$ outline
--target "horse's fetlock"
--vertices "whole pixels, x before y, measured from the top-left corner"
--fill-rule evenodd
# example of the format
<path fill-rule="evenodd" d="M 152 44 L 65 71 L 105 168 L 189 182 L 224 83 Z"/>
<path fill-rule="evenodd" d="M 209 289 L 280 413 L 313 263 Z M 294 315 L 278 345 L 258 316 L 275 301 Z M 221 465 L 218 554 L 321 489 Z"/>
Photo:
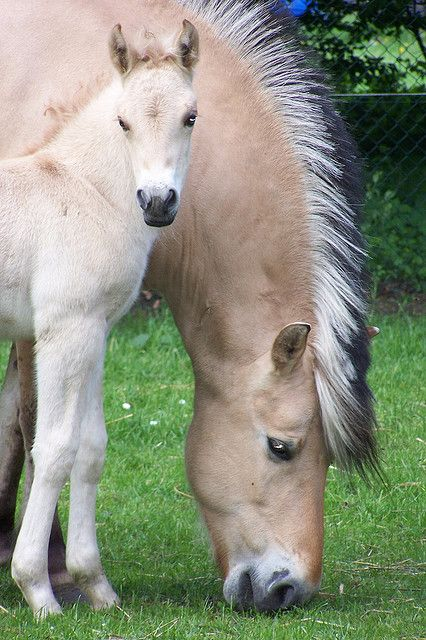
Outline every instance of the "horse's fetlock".
<path fill-rule="evenodd" d="M 44 567 L 43 564 L 29 554 L 20 554 L 19 558 L 13 557 L 11 565 L 11 575 L 16 584 L 23 590 L 28 589 L 30 585 L 36 585 L 44 571 Z"/>
<path fill-rule="evenodd" d="M 77 584 L 81 585 L 84 583 L 91 583 L 99 579 L 100 576 L 103 575 L 103 571 L 98 551 L 97 550 L 84 552 L 79 549 L 78 553 L 71 553 L 67 551 L 66 565 L 69 573 L 73 578 Z"/>

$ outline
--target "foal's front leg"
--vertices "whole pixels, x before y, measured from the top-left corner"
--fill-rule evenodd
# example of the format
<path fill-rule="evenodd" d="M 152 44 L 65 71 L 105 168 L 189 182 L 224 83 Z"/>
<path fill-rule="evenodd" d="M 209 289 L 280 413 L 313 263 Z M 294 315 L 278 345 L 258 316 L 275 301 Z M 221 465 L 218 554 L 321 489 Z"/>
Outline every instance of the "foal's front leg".
<path fill-rule="evenodd" d="M 79 586 L 89 598 L 93 607 L 97 609 L 112 606 L 120 601 L 107 580 L 102 567 L 97 543 L 95 518 L 97 485 L 103 468 L 107 438 L 103 412 L 102 380 L 103 374 L 103 356 L 99 363 L 91 384 L 88 388 L 88 409 L 82 424 L 80 434 L 80 444 L 71 475 L 70 509 L 67 542 L 67 569 Z"/>
<path fill-rule="evenodd" d="M 61 610 L 54 596 L 48 574 L 48 543 L 56 504 L 63 485 L 70 476 L 79 446 L 80 426 L 86 411 L 88 385 L 103 354 L 106 331 L 106 324 L 95 318 L 70 317 L 58 322 L 38 339 L 36 344 L 37 416 L 36 432 L 32 454 L 34 466 L 34 479 L 12 561 L 12 574 L 33 611 L 41 617 Z"/>
<path fill-rule="evenodd" d="M 36 423 L 36 393 L 34 381 L 34 346 L 32 342 L 23 341 L 16 344 L 20 399 L 19 424 L 25 448 L 26 471 L 25 480 L 25 490 L 24 511 L 29 497 L 34 475 L 33 462 L 31 452 L 34 440 Z M 52 525 L 52 529 L 49 541 L 48 564 L 50 581 L 56 597 L 63 603 L 72 603 L 86 599 L 84 594 L 76 587 L 66 569 L 65 558 L 65 545 L 59 521 L 58 512 L 56 508 Z"/>

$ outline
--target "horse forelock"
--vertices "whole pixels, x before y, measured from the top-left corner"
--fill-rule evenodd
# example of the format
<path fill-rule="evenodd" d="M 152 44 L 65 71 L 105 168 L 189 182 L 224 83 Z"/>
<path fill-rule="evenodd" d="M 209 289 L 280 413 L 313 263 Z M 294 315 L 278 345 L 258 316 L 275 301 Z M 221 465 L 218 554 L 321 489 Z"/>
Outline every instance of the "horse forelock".
<path fill-rule="evenodd" d="M 305 171 L 305 186 L 312 246 L 313 280 L 313 295 L 317 325 L 313 345 L 315 356 L 315 377 L 325 438 L 330 454 L 343 469 L 357 468 L 363 475 L 369 468 L 377 469 L 377 457 L 373 400 L 366 378 L 369 363 L 368 336 L 365 327 L 367 300 L 364 265 L 366 257 L 362 239 L 357 227 L 362 194 L 359 166 L 356 150 L 332 104 L 323 75 L 312 62 L 311 55 L 301 46 L 294 19 L 288 15 L 277 19 L 269 12 L 270 2 L 262 4 L 249 0 L 236 3 L 232 0 L 176 0 L 180 4 L 200 18 L 216 37 L 229 42 L 250 66 L 282 115 L 286 134 Z"/>
<path fill-rule="evenodd" d="M 178 60 L 173 48 L 173 45 L 159 38 L 146 28 L 138 31 L 131 49 L 136 64 L 140 62 L 147 63 L 153 67 L 158 67 L 167 62 L 172 62 L 178 65 Z"/>

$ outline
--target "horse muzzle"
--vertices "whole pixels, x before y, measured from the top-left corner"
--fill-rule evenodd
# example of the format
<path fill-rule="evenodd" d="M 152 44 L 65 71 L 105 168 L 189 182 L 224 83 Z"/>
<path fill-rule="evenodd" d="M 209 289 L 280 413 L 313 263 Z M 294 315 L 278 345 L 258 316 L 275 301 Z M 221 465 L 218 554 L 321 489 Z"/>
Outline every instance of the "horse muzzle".
<path fill-rule="evenodd" d="M 238 610 L 248 610 L 253 609 L 263 612 L 273 612 L 302 604 L 311 598 L 318 589 L 319 585 L 314 587 L 306 582 L 297 572 L 285 567 L 283 562 L 280 568 L 273 569 L 257 564 L 235 567 L 229 572 L 224 584 L 224 598 Z"/>
<path fill-rule="evenodd" d="M 137 201 L 143 212 L 144 220 L 147 225 L 157 227 L 161 227 L 169 225 L 173 222 L 176 216 L 178 208 L 179 198 L 175 189 L 169 189 L 164 194 L 160 192 L 156 193 L 149 193 L 139 188 L 136 195 Z"/>

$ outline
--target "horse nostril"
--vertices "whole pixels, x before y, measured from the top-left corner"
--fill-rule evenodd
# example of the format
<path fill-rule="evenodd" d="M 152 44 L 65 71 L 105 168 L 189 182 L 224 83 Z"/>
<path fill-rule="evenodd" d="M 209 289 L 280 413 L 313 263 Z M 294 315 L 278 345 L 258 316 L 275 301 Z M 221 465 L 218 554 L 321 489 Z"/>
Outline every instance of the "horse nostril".
<path fill-rule="evenodd" d="M 289 585 L 287 579 L 289 575 L 289 570 L 288 569 L 280 571 L 275 571 L 272 576 L 267 586 L 267 592 L 270 593 L 274 592 L 278 588 Z"/>
<path fill-rule="evenodd" d="M 138 189 L 136 195 L 139 206 L 144 210 L 148 209 L 152 201 L 142 189 Z"/>
<path fill-rule="evenodd" d="M 261 609 L 272 611 L 289 607 L 295 603 L 297 599 L 297 592 L 294 586 L 289 583 L 289 570 L 275 571 L 266 589 L 268 595 L 260 605 Z"/>
<path fill-rule="evenodd" d="M 236 603 L 238 608 L 242 610 L 252 607 L 254 599 L 253 596 L 253 588 L 251 578 L 248 572 L 246 572 L 241 575 L 238 586 L 237 601 Z"/>
<path fill-rule="evenodd" d="M 177 194 L 176 190 L 172 189 L 170 189 L 167 196 L 165 200 L 165 206 L 170 208 L 171 207 L 175 205 L 177 201 Z"/>
<path fill-rule="evenodd" d="M 274 594 L 277 604 L 277 608 L 287 608 L 294 604 L 296 600 L 296 592 L 293 586 L 288 585 L 284 585 L 277 588 Z"/>

